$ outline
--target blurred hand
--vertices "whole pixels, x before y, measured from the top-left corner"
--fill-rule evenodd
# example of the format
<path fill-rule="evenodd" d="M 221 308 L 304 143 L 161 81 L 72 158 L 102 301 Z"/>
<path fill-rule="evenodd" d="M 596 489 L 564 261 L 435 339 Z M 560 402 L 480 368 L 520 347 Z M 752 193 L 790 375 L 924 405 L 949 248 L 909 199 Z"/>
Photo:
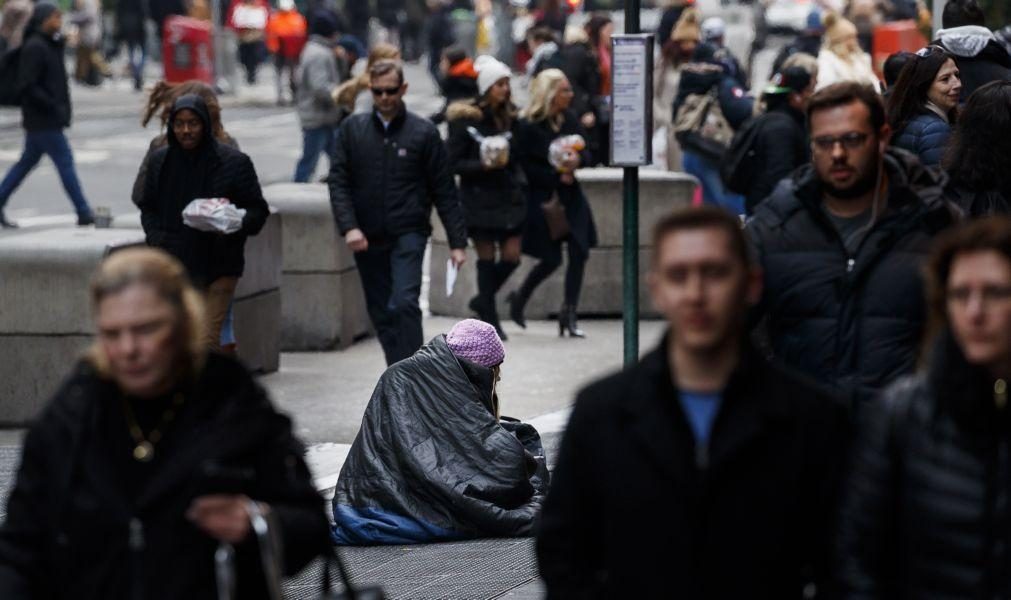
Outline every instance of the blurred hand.
<path fill-rule="evenodd" d="M 581 121 L 582 125 L 589 130 L 595 126 L 596 122 L 595 114 L 591 112 L 587 112 L 582 116 Z"/>
<path fill-rule="evenodd" d="M 247 507 L 250 499 L 243 495 L 229 495 L 219 494 L 203 496 L 195 499 L 186 513 L 186 517 L 200 529 L 216 540 L 234 545 L 242 542 L 247 538 L 251 529 L 250 517 Z M 261 504 L 261 509 L 267 508 Z"/>
<path fill-rule="evenodd" d="M 575 181 L 575 179 L 571 172 L 561 173 L 560 179 L 563 184 L 568 185 L 572 185 Z"/>
<path fill-rule="evenodd" d="M 454 265 L 458 268 L 462 266 L 467 260 L 466 251 L 463 249 L 452 249 L 450 253 L 450 257 Z"/>
<path fill-rule="evenodd" d="M 368 241 L 363 232 L 360 229 L 356 228 L 348 231 L 345 235 L 345 241 L 351 251 L 356 253 L 366 251 L 368 248 Z"/>
<path fill-rule="evenodd" d="M 572 157 L 565 160 L 562 165 L 565 170 L 570 172 L 575 170 L 579 168 L 581 163 L 580 157 L 578 153 L 573 153 Z"/>

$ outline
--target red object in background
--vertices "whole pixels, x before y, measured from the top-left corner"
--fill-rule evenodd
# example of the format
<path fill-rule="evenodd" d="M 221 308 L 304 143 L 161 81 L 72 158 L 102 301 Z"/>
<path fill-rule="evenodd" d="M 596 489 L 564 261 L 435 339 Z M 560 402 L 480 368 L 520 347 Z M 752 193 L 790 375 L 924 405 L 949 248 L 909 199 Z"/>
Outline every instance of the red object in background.
<path fill-rule="evenodd" d="M 166 83 L 179 83 L 191 80 L 197 80 L 214 85 L 211 24 L 205 21 L 177 15 L 172 15 L 165 20 L 163 35 L 163 60 Z"/>
<path fill-rule="evenodd" d="M 927 45 L 927 41 L 918 28 L 915 20 L 901 20 L 882 24 L 875 27 L 873 34 L 872 49 L 872 60 L 875 73 L 883 80 L 883 66 L 885 61 L 890 55 L 900 51 L 915 52 Z"/>

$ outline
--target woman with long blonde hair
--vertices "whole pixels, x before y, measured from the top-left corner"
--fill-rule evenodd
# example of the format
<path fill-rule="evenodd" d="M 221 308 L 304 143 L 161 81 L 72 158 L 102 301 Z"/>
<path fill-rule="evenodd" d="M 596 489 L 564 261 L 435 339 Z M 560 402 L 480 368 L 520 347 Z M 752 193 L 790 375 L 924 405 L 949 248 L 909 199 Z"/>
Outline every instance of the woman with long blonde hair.
<path fill-rule="evenodd" d="M 567 244 L 568 266 L 566 271 L 564 301 L 559 311 L 559 331 L 561 336 L 567 332 L 573 337 L 586 337 L 578 326 L 576 314 L 586 262 L 590 249 L 597 245 L 597 233 L 590 207 L 575 177 L 574 171 L 582 165 L 593 164 L 585 143 L 586 132 L 570 108 L 574 90 L 565 75 L 559 69 L 545 69 L 531 82 L 529 102 L 520 122 L 517 146 L 520 162 L 528 178 L 528 211 L 523 243 L 523 252 L 540 260 L 518 289 L 508 297 L 511 318 L 521 327 L 525 328 L 524 307 L 535 289 L 562 264 L 562 241 Z M 565 150 L 552 161 L 551 145 L 556 140 Z"/>

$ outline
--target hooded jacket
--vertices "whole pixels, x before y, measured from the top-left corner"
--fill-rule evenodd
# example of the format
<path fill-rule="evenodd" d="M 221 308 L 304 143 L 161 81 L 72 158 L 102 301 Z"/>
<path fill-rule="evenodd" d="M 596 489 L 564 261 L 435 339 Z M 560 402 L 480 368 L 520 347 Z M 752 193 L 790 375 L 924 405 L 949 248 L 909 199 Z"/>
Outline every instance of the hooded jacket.
<path fill-rule="evenodd" d="M 9 500 L 7 519 L 0 528 L 0 598 L 7 600 L 149 600 L 216 600 L 214 556 L 218 544 L 184 517 L 194 497 L 215 493 L 240 493 L 269 504 L 282 543 L 285 574 L 294 574 L 315 555 L 328 551 L 327 522 L 322 503 L 303 459 L 304 448 L 292 433 L 291 420 L 276 412 L 263 390 L 236 360 L 212 354 L 194 383 L 178 387 L 186 399 L 149 463 L 137 463 L 131 455 L 135 442 L 129 434 L 119 389 L 82 360 L 27 433 L 16 484 Z M 237 598 L 268 599 L 254 541 L 237 544 Z"/>
<path fill-rule="evenodd" d="M 939 30 L 936 43 L 943 47 L 954 56 L 962 84 L 961 101 L 965 102 L 974 91 L 983 85 L 996 80 L 1011 80 L 1011 55 L 999 44 L 991 31 L 981 26 L 969 25 Z"/>
<path fill-rule="evenodd" d="M 862 415 L 840 517 L 838 574 L 845 599 L 902 598 L 949 600 L 972 598 L 1008 598 L 1011 594 L 1011 572 L 1008 553 L 1011 548 L 1011 480 L 1007 475 L 1011 466 L 1011 410 L 998 408 L 994 392 L 994 379 L 985 369 L 969 365 L 949 331 L 944 331 L 935 343 L 927 368 L 890 386 L 879 403 Z"/>
<path fill-rule="evenodd" d="M 59 130 L 70 126 L 71 120 L 71 103 L 66 70 L 63 58 L 64 43 L 59 34 L 47 35 L 40 30 L 41 25 L 56 9 L 55 5 L 40 2 L 35 8 L 25 30 L 18 69 L 17 89 L 21 100 L 22 126 L 27 131 Z"/>
<path fill-rule="evenodd" d="M 458 102 L 450 105 L 447 111 L 449 134 L 446 144 L 449 161 L 460 180 L 460 195 L 469 228 L 490 229 L 504 231 L 517 231 L 526 217 L 525 176 L 519 164 L 517 144 L 518 140 L 518 118 L 514 117 L 510 130 L 504 131 L 500 130 L 489 108 L 483 108 L 472 102 Z M 508 165 L 502 168 L 490 170 L 483 167 L 480 155 L 481 144 L 468 132 L 471 127 L 481 136 L 511 135 Z"/>
<path fill-rule="evenodd" d="M 234 148 L 217 142 L 211 133 L 210 117 L 204 101 L 195 95 L 186 95 L 175 102 L 168 128 L 168 145 L 151 152 L 138 206 L 141 210 L 142 223 L 149 245 L 164 249 L 182 262 L 196 285 L 204 287 L 221 277 L 242 275 L 244 268 L 244 249 L 246 237 L 259 233 L 269 215 L 269 208 L 263 197 L 254 167 L 248 156 Z M 197 198 L 227 198 L 235 207 L 247 210 L 241 230 L 230 235 L 199 231 L 183 225 L 182 212 L 188 203 Z M 203 139 L 196 150 L 188 152 L 181 147 L 171 125 L 180 110 L 191 109 L 203 122 Z"/>
<path fill-rule="evenodd" d="M 779 184 L 771 196 L 759 205 L 746 228 L 765 276 L 764 296 L 756 311 L 756 321 L 764 316 L 772 352 L 783 362 L 832 387 L 845 397 L 866 400 L 896 378 L 912 371 L 925 320 L 923 287 L 919 270 L 936 233 L 954 223 L 960 212 L 943 198 L 944 174 L 922 166 L 909 152 L 892 148 L 883 155 L 888 181 L 887 207 L 867 234 L 854 255 L 849 254 L 823 208 L 821 184 L 811 164 L 803 166 Z"/>

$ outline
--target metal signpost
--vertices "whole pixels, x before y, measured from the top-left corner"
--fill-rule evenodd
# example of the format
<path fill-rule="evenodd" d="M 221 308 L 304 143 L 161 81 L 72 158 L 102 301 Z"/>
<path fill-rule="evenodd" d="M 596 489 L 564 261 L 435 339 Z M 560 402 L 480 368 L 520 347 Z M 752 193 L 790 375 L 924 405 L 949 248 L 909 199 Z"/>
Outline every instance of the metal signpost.
<path fill-rule="evenodd" d="M 625 34 L 612 36 L 612 75 L 610 165 L 624 167 L 623 182 L 623 302 L 624 364 L 629 365 L 638 361 L 639 281 L 639 241 L 638 212 L 639 196 L 638 167 L 650 164 L 652 151 L 652 110 L 653 36 L 639 33 L 640 0 L 625 0 Z"/>

